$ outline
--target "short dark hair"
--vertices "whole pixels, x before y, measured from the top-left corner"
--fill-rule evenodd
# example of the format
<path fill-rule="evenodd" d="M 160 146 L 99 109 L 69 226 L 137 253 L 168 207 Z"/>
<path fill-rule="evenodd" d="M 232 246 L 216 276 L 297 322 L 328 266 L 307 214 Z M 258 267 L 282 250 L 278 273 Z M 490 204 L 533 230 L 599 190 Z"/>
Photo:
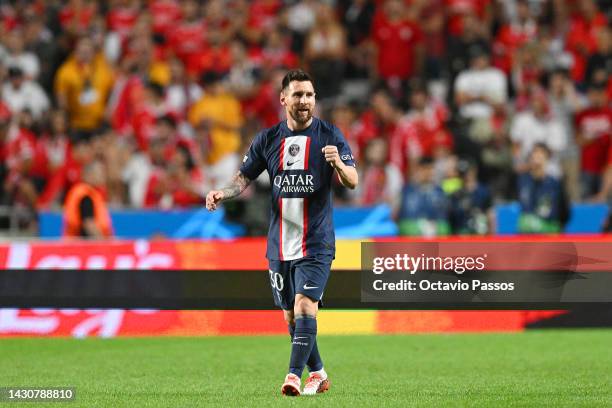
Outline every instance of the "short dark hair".
<path fill-rule="evenodd" d="M 9 66 L 8 71 L 8 77 L 11 78 L 19 78 L 23 77 L 23 73 L 24 75 L 22 68 L 18 66 Z"/>
<path fill-rule="evenodd" d="M 188 145 L 184 143 L 180 142 L 179 142 L 176 147 L 179 152 L 183 154 L 186 160 L 185 167 L 186 165 L 187 170 L 191 170 L 195 167 L 195 163 Z"/>
<path fill-rule="evenodd" d="M 156 118 L 156 123 L 159 124 L 166 124 L 174 129 L 176 129 L 177 125 L 176 120 L 171 114 L 165 114 Z"/>
<path fill-rule="evenodd" d="M 200 76 L 200 81 L 201 85 L 206 86 L 214 84 L 221 81 L 223 78 L 223 73 L 211 70 L 210 70 L 203 72 Z"/>
<path fill-rule="evenodd" d="M 476 44 L 471 46 L 470 46 L 467 51 L 469 58 L 470 61 L 476 58 L 483 57 L 490 57 L 490 51 L 488 47 L 480 44 Z"/>
<path fill-rule="evenodd" d="M 300 81 L 298 82 L 306 81 L 310 81 L 314 88 L 314 81 L 310 75 L 306 72 L 300 69 L 294 69 L 296 70 L 291 70 L 287 72 L 287 74 L 283 77 L 282 84 L 282 90 L 286 89 L 292 81 Z"/>
<path fill-rule="evenodd" d="M 531 154 L 533 154 L 533 152 L 537 150 L 541 150 L 546 154 L 547 158 L 549 158 L 550 159 L 552 155 L 552 151 L 551 150 L 545 143 L 539 142 L 532 147 Z"/>
<path fill-rule="evenodd" d="M 430 166 L 434 165 L 434 159 L 430 156 L 422 156 L 418 161 L 419 166 Z"/>
<path fill-rule="evenodd" d="M 145 87 L 151 91 L 156 97 L 161 98 L 163 97 L 165 93 L 164 86 L 158 82 L 150 80 L 145 82 Z"/>
<path fill-rule="evenodd" d="M 605 91 L 607 88 L 607 82 L 605 81 L 600 80 L 598 81 L 590 81 L 587 85 L 587 90 L 592 91 Z"/>

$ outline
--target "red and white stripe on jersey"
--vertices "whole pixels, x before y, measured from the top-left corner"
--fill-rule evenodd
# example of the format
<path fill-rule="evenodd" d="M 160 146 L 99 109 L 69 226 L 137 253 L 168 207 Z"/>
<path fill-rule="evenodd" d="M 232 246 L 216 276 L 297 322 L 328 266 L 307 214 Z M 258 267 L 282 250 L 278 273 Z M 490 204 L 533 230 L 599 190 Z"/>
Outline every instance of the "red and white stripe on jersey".
<path fill-rule="evenodd" d="M 280 198 L 279 207 L 280 211 L 280 222 L 279 241 L 280 259 L 284 261 L 299 259 L 306 256 L 307 211 L 305 198 Z"/>
<path fill-rule="evenodd" d="M 306 240 L 308 220 L 307 207 L 307 202 L 306 198 L 281 198 L 279 200 L 279 214 L 280 218 L 279 229 L 279 243 L 280 259 L 285 261 L 299 259 L 306 256 Z M 280 147 L 280 157 L 279 168 L 286 171 L 291 170 L 308 170 L 308 165 L 309 153 L 311 138 L 306 136 L 300 135 L 288 137 L 282 140 Z"/>

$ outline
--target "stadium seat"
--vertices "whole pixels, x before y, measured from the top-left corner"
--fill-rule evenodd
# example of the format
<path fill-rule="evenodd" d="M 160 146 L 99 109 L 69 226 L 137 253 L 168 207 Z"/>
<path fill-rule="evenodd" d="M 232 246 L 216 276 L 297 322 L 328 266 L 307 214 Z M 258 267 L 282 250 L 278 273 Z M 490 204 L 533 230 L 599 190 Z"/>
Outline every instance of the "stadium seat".
<path fill-rule="evenodd" d="M 609 212 L 608 205 L 604 204 L 590 203 L 576 203 L 571 206 L 570 218 L 565 227 L 564 232 L 574 234 L 599 233 L 603 231 L 603 227 Z M 518 233 L 518 222 L 521 212 L 519 204 L 515 202 L 511 203 L 499 205 L 495 207 L 496 221 L 496 230 L 499 235 L 510 235 Z"/>
<path fill-rule="evenodd" d="M 588 203 L 583 203 L 579 204 L 572 204 L 570 218 L 565 227 L 565 233 L 598 233 L 602 232 L 604 224 L 610 210 L 606 204 Z"/>
<path fill-rule="evenodd" d="M 519 204 L 515 202 L 511 203 L 498 205 L 495 208 L 496 230 L 499 235 L 510 235 L 518 233 L 518 222 L 521 212 Z"/>
<path fill-rule="evenodd" d="M 372 207 L 336 208 L 334 211 L 334 221 L 336 228 L 336 236 L 339 238 L 359 238 L 372 237 L 397 236 L 399 231 L 397 226 L 391 217 L 391 208 L 387 205 L 379 205 Z"/>

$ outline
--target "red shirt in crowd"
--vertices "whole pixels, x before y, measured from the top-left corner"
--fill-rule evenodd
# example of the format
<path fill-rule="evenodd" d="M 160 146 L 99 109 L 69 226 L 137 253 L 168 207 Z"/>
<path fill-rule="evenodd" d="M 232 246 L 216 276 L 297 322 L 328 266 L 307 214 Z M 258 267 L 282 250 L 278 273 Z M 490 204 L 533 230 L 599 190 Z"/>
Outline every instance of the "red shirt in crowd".
<path fill-rule="evenodd" d="M 190 71 L 192 60 L 197 54 L 201 53 L 203 49 L 207 47 L 206 38 L 206 25 L 200 20 L 193 22 L 184 22 L 174 27 L 169 35 L 169 47 L 175 54 L 187 66 L 187 70 Z"/>
<path fill-rule="evenodd" d="M 142 81 L 139 76 L 134 75 L 129 77 L 125 77 L 118 80 L 108 105 L 108 110 L 110 113 L 110 122 L 114 130 L 121 134 L 128 134 L 131 130 L 132 118 L 135 112 L 135 108 L 138 104 L 138 99 L 142 93 Z"/>
<path fill-rule="evenodd" d="M 572 19 L 566 38 L 566 48 L 572 54 L 574 61 L 571 70 L 572 79 L 577 82 L 581 82 L 584 78 L 588 56 L 596 51 L 597 46 L 596 35 L 597 31 L 607 25 L 607 20 L 605 15 L 600 12 L 589 22 L 582 16 L 578 16 Z"/>
<path fill-rule="evenodd" d="M 204 72 L 213 71 L 221 73 L 229 71 L 232 63 L 232 57 L 230 48 L 226 45 L 222 45 L 214 48 L 212 47 L 208 47 L 203 49 L 190 57 L 189 61 L 186 66 L 187 72 L 191 74 L 198 74 Z"/>
<path fill-rule="evenodd" d="M 4 102 L 0 101 L 0 121 L 6 123 L 10 122 L 11 115 L 12 115 L 11 111 L 7 105 Z"/>
<path fill-rule="evenodd" d="M 64 28 L 75 28 L 81 30 L 88 28 L 97 10 L 94 4 L 91 3 L 79 9 L 75 9 L 69 5 L 63 7 L 59 14 L 60 25 Z"/>
<path fill-rule="evenodd" d="M 394 77 L 398 77 L 404 79 L 410 78 L 414 72 L 414 59 L 415 47 L 423 42 L 423 37 L 421 29 L 418 24 L 409 20 L 402 20 L 393 22 L 388 19 L 383 12 L 379 11 L 374 17 L 372 29 L 372 37 L 378 48 L 378 73 L 382 78 L 387 79 Z"/>
<path fill-rule="evenodd" d="M 147 149 L 151 139 L 155 136 L 155 128 L 158 112 L 153 107 L 147 106 L 141 106 L 135 113 L 132 119 L 132 126 L 135 139 L 140 150 L 144 151 Z"/>
<path fill-rule="evenodd" d="M 281 108 L 278 104 L 278 92 L 276 87 L 277 85 L 268 81 L 263 83 L 259 89 L 253 97 L 242 101 L 243 112 L 248 116 L 252 116 L 257 118 L 262 122 L 262 126 L 266 128 L 273 126 L 281 120 Z"/>
<path fill-rule="evenodd" d="M 391 162 L 397 166 L 403 174 L 407 174 L 409 162 L 409 158 L 422 157 L 433 157 L 436 147 L 443 146 L 452 148 L 453 142 L 452 137 L 446 128 L 445 123 L 448 118 L 448 111 L 443 104 L 436 103 L 432 103 L 421 112 L 412 111 L 400 120 L 396 129 L 392 136 L 390 144 L 390 156 Z"/>
<path fill-rule="evenodd" d="M 161 201 L 166 192 L 169 188 L 167 185 L 168 181 L 168 177 L 164 169 L 159 167 L 154 167 L 149 176 L 143 204 L 144 208 L 150 208 L 161 207 L 162 205 Z"/>
<path fill-rule="evenodd" d="M 354 130 L 354 140 L 356 140 L 359 150 L 363 152 L 369 141 L 377 137 L 380 137 L 388 139 L 394 134 L 397 124 L 396 122 L 390 123 L 385 123 L 379 119 L 372 109 L 363 112 Z"/>
<path fill-rule="evenodd" d="M 282 5 L 280 0 L 255 0 L 250 3 L 249 11 L 248 26 L 255 29 L 262 30 L 272 29 L 275 25 L 277 21 L 277 13 Z"/>
<path fill-rule="evenodd" d="M 268 47 L 264 48 L 252 47 L 249 50 L 249 59 L 258 65 L 271 69 L 279 67 L 285 67 L 289 69 L 298 67 L 298 56 L 292 52 L 288 44 L 286 46 L 277 48 Z"/>
<path fill-rule="evenodd" d="M 537 34 L 537 25 L 530 22 L 523 26 L 516 24 L 507 24 L 501 27 L 495 40 L 493 45 L 494 55 L 494 65 L 505 72 L 507 75 L 511 71 L 513 64 L 515 52 L 525 44 L 529 42 L 535 38 Z"/>
<path fill-rule="evenodd" d="M 196 195 L 184 188 L 169 174 L 167 170 L 155 166 L 150 175 L 145 194 L 144 205 L 145 208 L 165 208 L 169 206 L 176 207 L 187 207 L 197 205 L 202 203 L 202 199 Z M 191 183 L 198 185 L 202 183 L 204 179 L 203 174 L 199 168 L 195 168 L 190 171 L 188 176 Z"/>
<path fill-rule="evenodd" d="M 34 133 L 24 128 L 18 128 L 16 127 L 9 130 L 8 137 L 6 144 L 6 162 L 9 172 L 8 177 L 9 181 L 14 181 L 20 178 L 20 177 L 30 175 L 30 169 L 25 169 L 24 166 L 26 162 L 30 162 L 34 157 L 34 153 L 36 144 L 36 137 Z"/>
<path fill-rule="evenodd" d="M 9 32 L 16 28 L 20 23 L 19 19 L 13 8 L 9 7 L 5 7 L 4 9 L 0 11 L 2 27 L 5 32 Z"/>
<path fill-rule="evenodd" d="M 181 11 L 179 3 L 175 0 L 154 0 L 149 3 L 149 10 L 152 16 L 152 27 L 154 32 L 160 34 L 166 34 L 174 28 L 181 17 Z"/>
<path fill-rule="evenodd" d="M 582 153 L 581 166 L 583 171 L 594 174 L 599 174 L 607 163 L 607 157 L 612 135 L 612 109 L 608 108 L 589 108 L 579 113 L 576 117 L 576 131 L 580 133 L 588 142 L 582 146 Z"/>
<path fill-rule="evenodd" d="M 448 32 L 454 36 L 460 36 L 463 31 L 463 16 L 467 14 L 474 14 L 479 20 L 484 20 L 488 8 L 490 4 L 490 0 L 445 0 L 445 5 L 448 16 Z"/>
<path fill-rule="evenodd" d="M 180 207 L 186 207 L 195 206 L 202 203 L 202 198 L 191 191 L 177 184 L 173 192 L 173 205 Z M 195 185 L 201 185 L 204 181 L 204 175 L 200 168 L 196 167 L 189 171 L 189 182 Z"/>
<path fill-rule="evenodd" d="M 127 38 L 135 24 L 138 17 L 138 9 L 130 7 L 118 7 L 110 10 L 107 15 L 107 25 L 108 29 L 117 33 L 123 39 Z"/>
<path fill-rule="evenodd" d="M 445 15 L 444 4 L 444 0 L 429 0 L 424 3 L 419 19 L 424 30 L 424 46 L 427 52 L 427 55 L 442 58 L 445 56 L 447 43 L 447 39 L 444 22 Z"/>
<path fill-rule="evenodd" d="M 66 162 L 60 168 L 53 172 L 50 178 L 47 182 L 44 189 L 38 198 L 37 203 L 38 208 L 45 208 L 58 198 L 63 191 L 66 191 L 74 184 L 81 181 L 81 177 L 84 161 L 87 162 L 89 158 L 80 158 L 75 156 L 72 146 L 69 147 L 67 154 Z"/>
<path fill-rule="evenodd" d="M 56 137 L 46 134 L 38 138 L 35 145 L 31 173 L 34 176 L 47 180 L 51 178 L 54 172 L 60 169 L 66 162 L 70 154 L 70 144 L 66 136 L 58 136 Z"/>
<path fill-rule="evenodd" d="M 173 115 L 176 118 L 180 117 L 179 113 L 173 111 L 165 100 L 155 106 L 145 100 L 144 96 L 145 90 L 141 77 L 133 76 L 122 79 L 118 85 L 113 97 L 109 103 L 110 120 L 112 128 L 119 134 L 124 136 L 131 135 L 135 138 L 139 150 L 146 151 L 150 140 L 154 136 L 155 126 L 157 118 L 167 114 Z"/>
<path fill-rule="evenodd" d="M 386 173 L 384 167 L 375 166 L 371 166 L 364 170 L 362 177 L 362 194 L 359 200 L 359 205 L 365 206 L 369 206 L 377 204 L 387 199 L 385 192 L 387 181 Z"/>

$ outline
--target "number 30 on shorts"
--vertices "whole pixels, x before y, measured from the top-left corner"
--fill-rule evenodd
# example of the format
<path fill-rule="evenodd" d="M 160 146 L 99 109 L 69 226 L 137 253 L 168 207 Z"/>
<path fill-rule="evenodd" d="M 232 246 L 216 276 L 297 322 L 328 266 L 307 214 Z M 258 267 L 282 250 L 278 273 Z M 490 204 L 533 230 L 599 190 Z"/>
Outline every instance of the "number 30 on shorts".
<path fill-rule="evenodd" d="M 280 273 L 269 270 L 271 286 L 275 289 L 279 291 L 282 291 L 284 287 L 284 283 L 282 275 Z"/>

